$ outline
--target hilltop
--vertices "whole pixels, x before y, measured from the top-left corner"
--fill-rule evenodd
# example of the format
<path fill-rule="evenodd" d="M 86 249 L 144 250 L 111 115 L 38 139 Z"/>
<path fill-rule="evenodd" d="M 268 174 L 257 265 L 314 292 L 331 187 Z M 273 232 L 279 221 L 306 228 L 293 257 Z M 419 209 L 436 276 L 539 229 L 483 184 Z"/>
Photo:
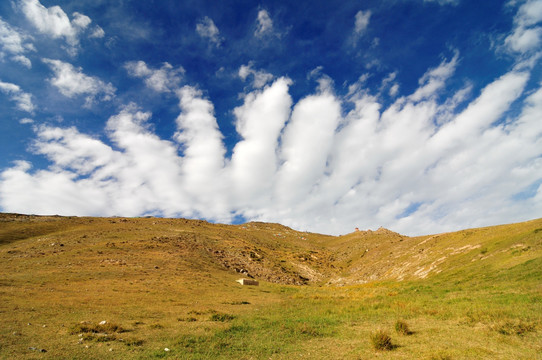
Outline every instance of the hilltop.
<path fill-rule="evenodd" d="M 410 318 L 422 332 L 437 328 L 445 334 L 454 334 L 454 326 L 466 328 L 483 326 L 482 338 L 495 335 L 495 346 L 502 347 L 502 332 L 521 330 L 521 337 L 506 337 L 508 344 L 505 350 L 490 349 L 462 352 L 460 345 L 445 347 L 453 358 L 510 358 L 510 354 L 529 356 L 542 350 L 540 333 L 542 289 L 542 219 L 521 223 L 417 237 L 408 237 L 383 228 L 335 236 L 296 231 L 283 225 L 255 222 L 239 225 L 212 224 L 201 220 L 151 218 L 97 218 L 0 214 L 0 287 L 2 316 L 0 358 L 64 357 L 67 353 L 76 358 L 145 358 L 149 357 L 198 358 L 216 357 L 221 344 L 223 358 L 296 358 L 302 356 L 307 341 L 324 347 L 308 358 L 323 358 L 338 351 L 329 341 L 350 343 L 341 358 L 356 358 L 360 354 L 372 354 L 370 346 L 362 350 L 367 337 L 354 340 L 345 335 L 348 331 L 363 333 L 398 318 Z M 388 353 L 410 358 L 414 350 L 431 355 L 432 347 L 415 348 L 429 339 L 425 338 Z M 104 321 L 117 323 L 125 332 L 81 329 L 81 323 L 95 324 Z M 260 338 L 260 331 L 276 331 L 281 344 L 267 343 Z M 234 281 L 241 277 L 258 279 L 260 287 L 242 287 Z M 239 348 L 242 338 L 250 338 L 263 344 L 258 348 Z M 276 321 L 287 314 L 298 321 L 283 328 Z M 227 332 L 244 327 L 239 338 Z M 363 331 L 355 318 L 366 318 Z M 360 308 L 361 304 L 380 304 L 375 308 Z M 227 340 L 214 338 L 226 330 Z M 321 315 L 313 320 L 305 310 Z M 423 308 L 437 308 L 427 314 Z M 292 309 L 298 309 L 300 315 L 292 315 Z M 438 305 L 432 297 L 442 297 Z"/>

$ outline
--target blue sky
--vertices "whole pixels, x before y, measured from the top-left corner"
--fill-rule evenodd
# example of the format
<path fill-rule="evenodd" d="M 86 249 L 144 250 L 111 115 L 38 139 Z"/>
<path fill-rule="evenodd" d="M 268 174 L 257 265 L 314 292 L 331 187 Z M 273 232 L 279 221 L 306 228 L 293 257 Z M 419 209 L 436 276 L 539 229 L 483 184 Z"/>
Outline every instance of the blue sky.
<path fill-rule="evenodd" d="M 14 0 L 0 3 L 0 211 L 21 213 L 108 216 L 161 216 L 198 218 L 227 223 L 253 220 L 279 222 L 301 230 L 338 234 L 383 226 L 410 236 L 533 219 L 542 216 L 542 0 L 510 1 L 420 0 L 339 1 L 94 1 Z"/>

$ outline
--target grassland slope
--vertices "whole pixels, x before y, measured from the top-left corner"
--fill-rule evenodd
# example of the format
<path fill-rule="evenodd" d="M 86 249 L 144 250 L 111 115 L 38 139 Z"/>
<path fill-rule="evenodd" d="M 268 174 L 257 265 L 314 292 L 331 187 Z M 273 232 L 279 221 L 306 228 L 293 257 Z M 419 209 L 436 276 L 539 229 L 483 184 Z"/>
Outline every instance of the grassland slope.
<path fill-rule="evenodd" d="M 408 359 L 534 359 L 542 353 L 542 220 L 418 237 L 407 237 L 385 229 L 358 231 L 338 237 L 296 231 L 279 224 L 255 223 L 224 225 L 197 220 L 150 218 L 95 218 L 0 214 L 0 359 L 62 358 L 85 359 L 179 358 L 184 359 L 228 358 L 319 359 L 399 358 Z M 406 319 L 414 330 L 411 336 L 393 336 L 394 345 L 388 353 L 375 352 L 369 342 L 371 332 L 392 326 L 399 319 Z M 242 287 L 234 281 L 240 277 L 256 278 L 262 284 L 258 287 Z"/>

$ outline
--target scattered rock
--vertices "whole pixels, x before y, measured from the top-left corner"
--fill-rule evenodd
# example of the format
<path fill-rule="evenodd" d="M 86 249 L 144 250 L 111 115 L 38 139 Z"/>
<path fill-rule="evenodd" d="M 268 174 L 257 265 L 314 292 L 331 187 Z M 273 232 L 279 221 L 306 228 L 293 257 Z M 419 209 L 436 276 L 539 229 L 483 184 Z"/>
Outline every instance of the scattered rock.
<path fill-rule="evenodd" d="M 170 349 L 166 347 L 167 348 L 164 348 L 165 353 L 166 352 L 169 352 L 170 350 Z"/>

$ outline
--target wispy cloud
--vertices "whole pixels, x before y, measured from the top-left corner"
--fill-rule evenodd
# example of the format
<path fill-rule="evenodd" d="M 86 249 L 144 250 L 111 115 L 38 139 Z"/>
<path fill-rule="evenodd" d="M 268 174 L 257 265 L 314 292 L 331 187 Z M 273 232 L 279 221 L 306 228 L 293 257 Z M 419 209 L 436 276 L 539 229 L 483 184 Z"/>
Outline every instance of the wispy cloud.
<path fill-rule="evenodd" d="M 355 35 L 359 37 L 360 36 L 365 32 L 369 24 L 369 22 L 371 15 L 371 11 L 365 11 L 365 12 L 360 10 L 356 13 L 355 18 L 355 22 L 354 31 Z"/>
<path fill-rule="evenodd" d="M 273 24 L 272 19 L 271 19 L 267 10 L 261 10 L 258 12 L 257 19 L 257 27 L 254 33 L 255 36 L 260 37 L 261 37 L 272 32 L 273 30 Z"/>
<path fill-rule="evenodd" d="M 50 78 L 49 82 L 54 86 L 65 96 L 71 98 L 82 95 L 87 97 L 85 106 L 90 107 L 95 101 L 98 95 L 102 95 L 100 99 L 106 101 L 110 100 L 115 94 L 116 88 L 110 83 L 106 83 L 96 77 L 89 76 L 83 73 L 81 68 L 76 68 L 70 64 L 59 60 L 43 59 L 43 62 L 47 64 L 54 71 L 54 77 Z"/>
<path fill-rule="evenodd" d="M 242 65 L 239 69 L 238 74 L 240 78 L 244 81 L 251 75 L 253 79 L 252 83 L 253 87 L 257 88 L 261 88 L 273 79 L 273 75 L 262 70 L 254 70 L 252 61 L 246 65 Z"/>
<path fill-rule="evenodd" d="M 219 34 L 219 30 L 216 26 L 212 19 L 206 16 L 197 23 L 196 27 L 196 31 L 202 38 L 206 38 L 213 44 L 219 47 L 223 40 L 222 39 Z"/>
<path fill-rule="evenodd" d="M 170 92 L 178 89 L 181 81 L 184 70 L 181 66 L 175 69 L 170 63 L 164 63 L 160 69 L 155 69 L 149 68 L 145 62 L 141 61 L 133 61 L 125 64 L 124 66 L 131 76 L 144 79 L 146 85 L 150 88 L 158 92 Z"/>
<path fill-rule="evenodd" d="M 30 113 L 34 113 L 35 107 L 33 103 L 31 94 L 25 92 L 21 90 L 21 89 L 18 85 L 10 83 L 0 81 L 0 92 L 1 92 L 9 96 L 10 100 L 15 102 L 18 109 Z"/>
<path fill-rule="evenodd" d="M 31 37 L 15 29 L 1 19 L 0 20 L 0 60 L 4 59 L 6 56 L 10 56 L 10 59 L 23 65 L 28 68 L 31 68 L 31 61 L 24 54 L 31 51 L 35 51 L 35 47 L 30 41 Z"/>

